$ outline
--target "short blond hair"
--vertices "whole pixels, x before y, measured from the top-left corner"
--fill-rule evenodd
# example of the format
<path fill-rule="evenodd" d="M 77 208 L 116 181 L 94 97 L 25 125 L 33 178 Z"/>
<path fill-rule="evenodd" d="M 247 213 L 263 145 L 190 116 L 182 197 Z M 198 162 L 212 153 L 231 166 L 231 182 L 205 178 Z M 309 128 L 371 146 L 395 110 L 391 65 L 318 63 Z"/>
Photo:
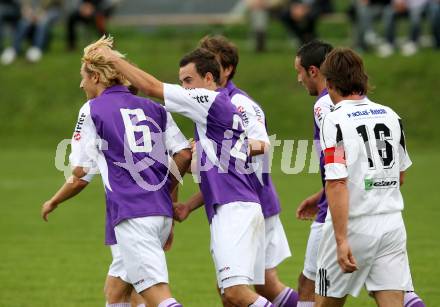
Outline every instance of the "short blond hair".
<path fill-rule="evenodd" d="M 110 87 L 114 85 L 122 85 L 129 86 L 130 84 L 126 78 L 116 70 L 114 66 L 99 53 L 99 48 L 113 48 L 113 39 L 110 35 L 106 37 L 105 35 L 97 41 L 91 44 L 84 48 L 84 54 L 81 60 L 84 65 L 85 71 L 90 74 L 95 73 L 99 75 L 99 79 L 102 84 L 106 87 Z M 125 58 L 125 56 L 119 52 L 115 50 L 112 51 L 121 58 Z"/>

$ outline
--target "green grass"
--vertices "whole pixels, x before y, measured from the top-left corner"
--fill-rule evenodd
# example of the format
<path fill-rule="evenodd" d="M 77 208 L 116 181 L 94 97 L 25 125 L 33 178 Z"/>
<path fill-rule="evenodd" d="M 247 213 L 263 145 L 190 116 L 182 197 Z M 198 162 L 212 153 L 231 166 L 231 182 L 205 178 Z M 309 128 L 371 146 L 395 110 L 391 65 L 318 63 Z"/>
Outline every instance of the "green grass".
<path fill-rule="evenodd" d="M 22 60 L 9 67 L 1 67 L 0 75 L 2 110 L 0 114 L 0 158 L 3 163 L 0 181 L 1 208 L 0 223 L 0 307 L 45 306 L 102 306 L 104 301 L 102 293 L 103 282 L 111 259 L 109 250 L 103 245 L 104 213 L 104 193 L 100 180 L 96 180 L 78 197 L 64 204 L 51 216 L 47 225 L 39 217 L 40 205 L 63 183 L 63 175 L 54 168 L 55 148 L 61 139 L 70 138 L 79 108 L 86 101 L 79 87 L 79 53 L 64 54 L 58 41 L 52 52 L 40 64 L 30 66 Z M 372 83 L 376 88 L 370 96 L 373 100 L 390 105 L 404 118 L 414 166 L 410 169 L 403 191 L 406 204 L 405 214 L 408 236 L 408 246 L 414 282 L 417 290 L 429 307 L 440 301 L 439 284 L 440 269 L 437 264 L 440 254 L 436 232 L 440 218 L 440 212 L 437 208 L 440 197 L 437 186 L 437 163 L 439 156 L 439 140 L 435 108 L 439 101 L 436 93 L 440 68 L 438 54 L 425 49 L 420 55 L 412 58 L 394 57 L 384 60 L 366 54 L 365 61 Z M 241 59 L 236 82 L 262 104 L 266 112 L 271 132 L 277 134 L 279 139 L 310 139 L 312 134 L 312 98 L 297 84 L 293 66 L 294 51 L 285 40 L 285 35 L 276 32 L 271 42 L 272 49 L 267 54 L 255 54 L 250 51 L 243 32 L 224 29 L 238 44 L 241 51 Z M 215 283 L 214 271 L 209 252 L 209 230 L 203 209 L 185 223 L 176 225 L 175 245 L 167 257 L 173 293 L 187 306 L 220 306 L 214 287 Z M 134 62 L 166 81 L 174 83 L 177 79 L 177 62 L 181 55 L 194 47 L 205 30 L 172 32 L 162 31 L 147 34 L 120 28 L 115 33 L 118 46 Z M 293 215 L 300 200 L 320 188 L 318 174 L 285 175 L 280 170 L 280 149 L 277 149 L 272 171 L 283 206 L 282 218 L 294 256 L 278 267 L 281 280 L 295 288 L 298 275 L 302 268 L 309 227 L 309 223 L 297 221 Z M 358 300 L 350 300 L 348 306 L 375 306 L 364 292 Z M 197 189 L 188 177 L 181 191 L 181 198 L 185 199 Z M 187 136 L 191 136 L 192 128 L 188 121 L 179 117 L 178 122 Z M 344 41 L 335 37 L 334 43 Z"/>

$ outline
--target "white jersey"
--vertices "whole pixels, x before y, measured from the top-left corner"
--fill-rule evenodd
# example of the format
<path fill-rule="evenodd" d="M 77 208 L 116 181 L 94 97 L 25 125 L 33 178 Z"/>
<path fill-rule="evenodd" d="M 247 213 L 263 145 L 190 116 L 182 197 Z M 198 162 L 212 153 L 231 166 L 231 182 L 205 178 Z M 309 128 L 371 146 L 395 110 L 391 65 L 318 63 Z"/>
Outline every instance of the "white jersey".
<path fill-rule="evenodd" d="M 406 150 L 405 139 L 400 118 L 391 108 L 372 102 L 366 98 L 359 100 L 346 100 L 338 103 L 333 112 L 327 114 L 323 120 L 321 128 L 321 145 L 324 151 L 325 159 L 325 180 L 348 178 L 347 182 L 349 194 L 349 217 L 396 212 L 403 210 L 403 200 L 400 191 L 400 172 L 404 171 L 411 165 L 411 161 Z"/>

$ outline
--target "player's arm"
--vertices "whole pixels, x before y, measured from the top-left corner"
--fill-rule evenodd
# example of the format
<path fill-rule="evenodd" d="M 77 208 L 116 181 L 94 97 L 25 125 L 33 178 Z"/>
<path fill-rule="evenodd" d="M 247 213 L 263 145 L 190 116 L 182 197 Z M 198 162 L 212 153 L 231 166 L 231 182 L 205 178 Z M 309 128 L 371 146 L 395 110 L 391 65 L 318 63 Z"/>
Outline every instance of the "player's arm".
<path fill-rule="evenodd" d="M 236 106 L 238 111 L 241 113 L 242 117 L 247 119 L 247 121 L 243 121 L 244 129 L 246 132 L 248 137 L 249 151 L 249 156 L 255 156 L 263 154 L 269 150 L 270 146 L 270 142 L 266 128 L 265 123 L 265 119 L 263 110 L 246 96 L 239 94 L 233 97 L 231 101 Z"/>
<path fill-rule="evenodd" d="M 321 190 L 308 197 L 304 200 L 301 203 L 298 207 L 296 213 L 296 217 L 301 220 L 309 220 L 314 218 L 318 212 L 319 211 L 318 204 L 318 203 L 324 192 L 324 188 L 321 189 Z"/>
<path fill-rule="evenodd" d="M 192 212 L 203 206 L 204 202 L 203 196 L 201 192 L 198 192 L 192 196 L 184 203 L 178 203 L 174 204 L 174 217 L 177 221 L 181 222 L 185 220 L 190 214 Z"/>
<path fill-rule="evenodd" d="M 81 178 L 72 175 L 53 196 L 47 201 L 43 205 L 41 211 L 41 215 L 44 220 L 48 222 L 48 215 L 58 207 L 58 205 L 75 196 L 81 192 L 89 183 L 89 179 Z"/>
<path fill-rule="evenodd" d="M 144 71 L 130 63 L 124 59 L 115 54 L 110 48 L 105 47 L 101 47 L 99 51 L 101 55 L 114 65 L 115 69 L 125 76 L 131 84 L 147 95 L 155 98 L 164 99 L 163 83 L 150 74 Z"/>
<path fill-rule="evenodd" d="M 403 127 L 402 121 L 399 117 L 400 134 L 399 149 L 399 155 L 400 159 L 399 163 L 400 175 L 400 185 L 401 187 L 404 183 L 405 179 L 405 172 L 412 164 L 412 162 L 409 156 L 406 145 L 406 139 Z"/>
<path fill-rule="evenodd" d="M 347 185 L 347 181 L 348 173 L 345 160 L 345 149 L 343 143 L 343 136 L 339 125 L 335 123 L 327 116 L 322 120 L 321 131 L 321 146 L 324 152 L 324 160 L 326 181 L 325 190 L 333 225 L 336 241 L 338 262 L 342 270 L 347 273 L 354 272 L 357 268 L 356 262 L 353 256 L 348 242 L 347 231 L 349 212 L 349 199 Z"/>
<path fill-rule="evenodd" d="M 41 212 L 43 219 L 47 221 L 47 215 L 54 210 L 62 202 L 76 195 L 87 186 L 88 182 L 92 180 L 96 168 L 97 140 L 97 136 L 96 129 L 90 115 L 90 108 L 89 101 L 83 105 L 79 112 L 78 121 L 75 127 L 71 143 L 72 151 L 69 157 L 70 164 L 74 166 L 72 171 L 72 175 L 69 179 L 50 200 L 44 204 Z"/>

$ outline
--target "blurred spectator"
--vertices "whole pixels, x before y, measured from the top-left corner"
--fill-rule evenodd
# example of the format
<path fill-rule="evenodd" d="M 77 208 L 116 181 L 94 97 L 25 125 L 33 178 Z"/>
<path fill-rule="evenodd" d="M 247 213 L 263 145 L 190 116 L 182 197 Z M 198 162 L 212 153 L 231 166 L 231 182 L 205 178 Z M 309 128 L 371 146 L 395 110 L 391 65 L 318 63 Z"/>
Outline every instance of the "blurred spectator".
<path fill-rule="evenodd" d="M 77 38 L 76 27 L 79 22 L 87 25 L 93 25 L 96 29 L 99 35 L 107 34 L 106 23 L 107 19 L 113 11 L 118 1 L 114 0 L 80 0 L 79 2 L 68 15 L 67 20 L 67 46 L 68 50 L 74 50 L 76 47 Z"/>
<path fill-rule="evenodd" d="M 31 62 L 37 62 L 42 58 L 43 50 L 47 47 L 51 30 L 53 25 L 60 16 L 62 7 L 62 0 L 22 0 L 22 17 L 18 24 L 13 46 L 14 58 L 21 53 L 23 41 L 30 36 L 31 38 L 31 45 L 26 54 L 27 60 Z"/>
<path fill-rule="evenodd" d="M 0 0 L 0 52 L 2 52 L 1 57 L 1 63 L 7 64 L 13 61 L 14 55 L 14 51 L 12 47 L 4 49 L 5 45 L 4 46 L 5 40 L 5 31 L 6 25 L 10 25 L 13 33 L 15 33 L 18 22 L 20 19 L 20 5 L 18 0 Z"/>
<path fill-rule="evenodd" d="M 409 39 L 402 46 L 401 50 L 403 55 L 408 56 L 414 55 L 418 50 L 418 45 L 420 36 L 422 19 L 424 13 L 426 13 L 429 7 L 429 0 L 393 0 L 391 4 L 386 7 L 384 13 L 384 25 L 386 42 L 379 46 L 378 52 L 380 57 L 387 57 L 394 53 L 396 46 L 395 38 L 396 32 L 396 22 L 397 18 L 407 15 L 409 16 L 410 28 Z"/>
<path fill-rule="evenodd" d="M 431 16 L 432 20 L 432 30 L 434 42 L 434 46 L 436 49 L 440 49 L 440 0 L 432 0 L 430 11 Z"/>
<path fill-rule="evenodd" d="M 250 20 L 252 33 L 255 39 L 255 49 L 257 52 L 261 52 L 265 50 L 266 46 L 267 32 L 268 22 L 270 13 L 275 11 L 281 8 L 284 2 L 283 0 L 246 0 L 246 4 L 250 11 Z"/>
<path fill-rule="evenodd" d="M 290 0 L 289 4 L 286 10 L 283 11 L 281 15 L 281 21 L 286 25 L 287 29 L 295 34 L 299 40 L 301 45 L 310 41 L 316 38 L 316 24 L 318 19 L 322 14 L 331 12 L 332 8 L 330 0 Z"/>
<path fill-rule="evenodd" d="M 366 51 L 372 46 L 378 44 L 378 36 L 374 28 L 374 20 L 381 17 L 383 12 L 384 8 L 391 3 L 391 0 L 353 0 L 353 2 L 350 14 L 355 25 L 355 44 L 356 48 L 362 51 Z"/>

